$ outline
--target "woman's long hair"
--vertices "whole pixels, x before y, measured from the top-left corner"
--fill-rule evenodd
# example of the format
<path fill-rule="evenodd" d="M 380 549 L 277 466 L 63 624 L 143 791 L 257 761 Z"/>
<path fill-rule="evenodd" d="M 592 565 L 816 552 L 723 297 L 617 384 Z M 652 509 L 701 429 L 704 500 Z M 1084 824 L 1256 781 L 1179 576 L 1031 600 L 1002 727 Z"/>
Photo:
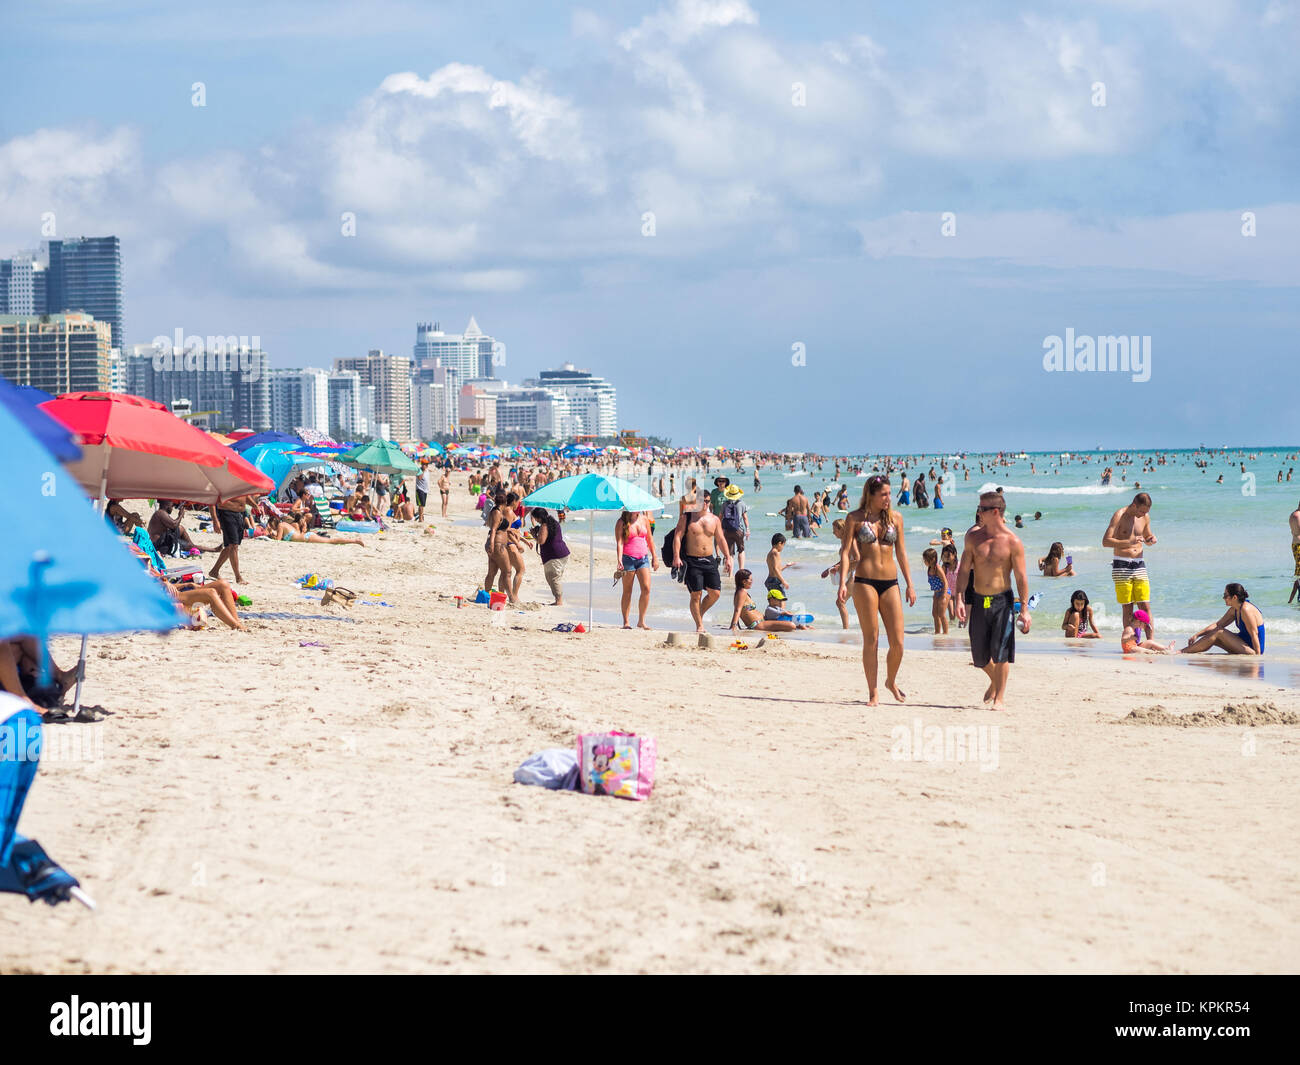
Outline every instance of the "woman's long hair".
<path fill-rule="evenodd" d="M 869 477 L 864 485 L 860 506 L 864 516 L 864 521 L 870 520 L 870 498 L 884 485 L 889 485 L 889 478 L 884 475 L 874 475 Z M 891 502 L 887 499 L 884 507 L 879 518 L 887 520 Z"/>

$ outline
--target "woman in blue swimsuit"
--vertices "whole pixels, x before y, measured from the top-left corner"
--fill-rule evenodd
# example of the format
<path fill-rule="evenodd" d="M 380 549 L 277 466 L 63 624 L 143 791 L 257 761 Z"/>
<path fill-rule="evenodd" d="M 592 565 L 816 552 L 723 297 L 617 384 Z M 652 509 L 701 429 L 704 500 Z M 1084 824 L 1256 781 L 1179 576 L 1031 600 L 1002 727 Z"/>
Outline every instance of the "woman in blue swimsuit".
<path fill-rule="evenodd" d="M 1190 638 L 1187 645 L 1180 653 L 1188 654 L 1205 652 L 1216 646 L 1223 648 L 1228 654 L 1263 655 L 1265 648 L 1265 625 L 1263 615 L 1255 605 L 1249 601 L 1246 589 L 1240 583 L 1229 583 L 1225 588 L 1223 596 L 1228 608 L 1225 614 L 1213 625 L 1202 630 Z M 1228 626 L 1234 623 L 1236 627 L 1235 632 Z"/>

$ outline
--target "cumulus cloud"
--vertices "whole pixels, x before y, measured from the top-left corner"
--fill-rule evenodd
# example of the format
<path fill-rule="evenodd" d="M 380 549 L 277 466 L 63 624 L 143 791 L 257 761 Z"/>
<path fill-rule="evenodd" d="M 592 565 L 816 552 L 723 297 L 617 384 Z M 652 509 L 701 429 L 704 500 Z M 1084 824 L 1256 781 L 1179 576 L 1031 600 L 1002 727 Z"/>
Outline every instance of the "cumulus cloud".
<path fill-rule="evenodd" d="M 131 233 L 153 263 L 194 251 L 226 259 L 204 282 L 256 284 L 263 293 L 436 286 L 467 291 L 514 291 L 566 278 L 642 277 L 657 268 L 711 271 L 810 254 L 987 258 L 1051 267 L 1132 265 L 1208 276 L 1267 280 L 1290 276 L 1272 233 L 1296 234 L 1288 205 L 1272 206 L 1254 244 L 1218 237 L 1225 215 L 1191 211 L 1149 220 L 1129 210 L 1103 232 L 1058 209 L 1050 182 L 1032 176 L 1064 161 L 1108 159 L 1132 167 L 1162 131 L 1204 114 L 1160 68 L 1191 55 L 1262 121 L 1286 109 L 1297 80 L 1293 65 L 1266 87 L 1273 60 L 1295 37 L 1300 20 L 1274 0 L 1253 5 L 1203 0 L 1143 0 L 1124 16 L 1100 0 L 1065 17 L 1031 15 L 990 23 L 969 14 L 928 23 L 915 39 L 886 38 L 863 13 L 862 27 L 827 40 L 798 40 L 766 28 L 745 0 L 677 0 L 620 29 L 605 15 L 577 9 L 570 20 L 580 60 L 556 70 L 537 67 L 508 79 L 489 67 L 461 62 L 385 76 L 336 121 L 296 131 L 290 139 L 197 159 L 145 159 L 137 131 L 38 130 L 0 145 L 0 237 L 14 248 L 32 245 L 41 212 L 57 206 L 90 230 Z M 957 240 L 939 239 L 937 215 L 912 213 L 915 174 L 978 199 L 970 167 L 1013 167 L 1028 203 L 1016 212 L 963 212 Z M 1132 19 L 1171 26 L 1182 50 L 1158 60 Z M 356 236 L 340 233 L 343 212 L 355 215 Z M 1095 82 L 1105 83 L 1107 107 L 1093 106 Z M 655 214 L 655 237 L 642 236 L 643 213 Z M 1251 63 L 1250 48 L 1262 48 L 1270 62 Z"/>

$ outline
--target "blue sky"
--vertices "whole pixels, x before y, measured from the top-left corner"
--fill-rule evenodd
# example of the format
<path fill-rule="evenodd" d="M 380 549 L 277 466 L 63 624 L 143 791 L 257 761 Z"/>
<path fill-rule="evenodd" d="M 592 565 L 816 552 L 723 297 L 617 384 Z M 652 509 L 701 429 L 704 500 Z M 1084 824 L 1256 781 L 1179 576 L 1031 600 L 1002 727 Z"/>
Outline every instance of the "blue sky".
<path fill-rule="evenodd" d="M 0 118 L 0 255 L 37 244 L 42 212 L 54 211 L 59 235 L 118 233 L 124 243 L 127 337 L 138 344 L 171 332 L 260 335 L 276 366 L 319 365 L 375 347 L 409 354 L 417 320 L 459 330 L 471 316 L 508 346 L 504 375 L 513 382 L 569 360 L 617 382 L 623 425 L 688 441 L 837 452 L 1292 442 L 1289 383 L 1296 379 L 1300 270 L 1300 10 L 1278 0 L 1097 0 L 1028 4 L 668 2 L 582 6 L 491 3 L 55 3 L 2 3 L 6 83 L 22 88 Z M 1080 335 L 1151 335 L 1151 379 L 1044 372 L 1043 339 L 1070 328 Z M 356 237 L 340 234 L 341 212 L 356 213 Z M 205 83 L 206 107 L 191 106 L 193 82 Z M 1255 237 L 1242 236 L 1242 212 L 1254 212 Z M 955 234 L 941 235 L 942 212 L 955 214 Z M 807 364 L 792 366 L 792 345 L 803 344 Z"/>

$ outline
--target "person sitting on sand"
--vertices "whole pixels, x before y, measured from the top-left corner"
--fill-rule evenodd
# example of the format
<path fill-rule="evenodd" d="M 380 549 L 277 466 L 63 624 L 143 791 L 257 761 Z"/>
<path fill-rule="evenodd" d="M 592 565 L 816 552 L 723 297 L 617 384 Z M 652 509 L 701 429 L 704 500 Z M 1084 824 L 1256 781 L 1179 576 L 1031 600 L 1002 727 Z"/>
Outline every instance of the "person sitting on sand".
<path fill-rule="evenodd" d="M 1076 575 L 1071 561 L 1066 561 L 1064 545 L 1060 542 L 1054 542 L 1049 549 L 1048 554 L 1038 560 L 1038 567 L 1044 577 L 1068 577 Z"/>
<path fill-rule="evenodd" d="M 729 631 L 736 632 L 741 624 L 747 629 L 768 632 L 785 632 L 794 631 L 797 626 L 793 621 L 780 619 L 768 619 L 761 617 L 749 591 L 753 583 L 752 572 L 743 568 L 735 574 L 735 590 L 733 602 L 733 615 Z"/>
<path fill-rule="evenodd" d="M 811 629 L 811 625 L 807 625 L 797 621 L 789 609 L 785 594 L 777 589 L 771 589 L 768 594 L 768 604 L 764 614 L 764 620 L 769 622 L 782 621 L 792 621 L 797 629 Z"/>
<path fill-rule="evenodd" d="M 1124 654 L 1142 653 L 1147 654 L 1158 654 L 1162 655 L 1175 653 L 1176 641 L 1165 646 L 1145 636 L 1140 625 L 1125 626 L 1121 635 L 1121 646 Z"/>
<path fill-rule="evenodd" d="M 157 511 L 150 517 L 147 527 L 147 531 L 156 550 L 163 555 L 169 555 L 178 549 L 187 554 L 196 554 L 204 550 L 218 552 L 221 548 L 203 548 L 192 541 L 182 523 L 186 510 L 186 504 L 182 503 L 177 513 L 173 515 L 174 504 L 167 500 L 158 500 Z"/>
<path fill-rule="evenodd" d="M 1088 597 L 1082 589 L 1076 589 L 1072 595 L 1070 607 L 1066 611 L 1061 627 L 1065 634 L 1066 638 L 1099 639 L 1100 635 L 1096 626 Z"/>
<path fill-rule="evenodd" d="M 1228 654 L 1249 655 L 1263 655 L 1265 647 L 1265 622 L 1261 611 L 1248 600 L 1248 593 L 1242 585 L 1234 582 L 1226 585 L 1222 596 L 1228 608 L 1224 615 L 1214 624 L 1203 629 L 1190 638 L 1180 653 L 1187 654 L 1202 653 L 1216 646 L 1223 648 Z M 1228 626 L 1235 623 L 1236 631 L 1229 630 Z"/>
<path fill-rule="evenodd" d="M 313 532 L 303 533 L 287 521 L 277 516 L 273 516 L 267 520 L 272 537 L 283 542 L 295 542 L 364 545 L 365 541 L 358 537 Z"/>
<path fill-rule="evenodd" d="M 59 706 L 65 694 L 76 683 L 77 669 L 60 669 L 49 657 L 50 681 L 42 686 L 39 680 L 40 651 L 36 639 L 23 636 L 0 641 L 0 689 L 21 699 L 39 711 Z"/>

